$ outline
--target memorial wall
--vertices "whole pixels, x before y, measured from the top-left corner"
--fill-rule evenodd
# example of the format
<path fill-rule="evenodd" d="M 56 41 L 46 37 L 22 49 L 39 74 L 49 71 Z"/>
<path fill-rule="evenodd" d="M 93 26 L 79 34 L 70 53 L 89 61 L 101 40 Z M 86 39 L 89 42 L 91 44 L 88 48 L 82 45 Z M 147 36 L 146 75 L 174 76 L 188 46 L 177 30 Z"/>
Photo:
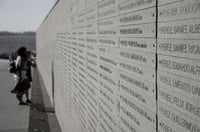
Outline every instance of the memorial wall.
<path fill-rule="evenodd" d="M 39 70 L 44 82 L 52 103 L 55 107 L 58 119 L 63 132 L 200 132 L 200 43 L 200 0 L 59 0 L 55 5 L 41 24 L 37 31 L 37 61 Z"/>

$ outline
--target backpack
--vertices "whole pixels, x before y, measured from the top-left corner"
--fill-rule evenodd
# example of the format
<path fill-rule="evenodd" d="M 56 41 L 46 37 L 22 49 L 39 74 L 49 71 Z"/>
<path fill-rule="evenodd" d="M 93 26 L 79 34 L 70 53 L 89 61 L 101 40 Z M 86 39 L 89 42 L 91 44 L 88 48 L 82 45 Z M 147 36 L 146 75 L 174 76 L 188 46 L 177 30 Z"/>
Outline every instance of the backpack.
<path fill-rule="evenodd" d="M 16 73 L 17 71 L 17 69 L 14 61 L 12 61 L 9 66 L 9 72 L 12 73 Z"/>

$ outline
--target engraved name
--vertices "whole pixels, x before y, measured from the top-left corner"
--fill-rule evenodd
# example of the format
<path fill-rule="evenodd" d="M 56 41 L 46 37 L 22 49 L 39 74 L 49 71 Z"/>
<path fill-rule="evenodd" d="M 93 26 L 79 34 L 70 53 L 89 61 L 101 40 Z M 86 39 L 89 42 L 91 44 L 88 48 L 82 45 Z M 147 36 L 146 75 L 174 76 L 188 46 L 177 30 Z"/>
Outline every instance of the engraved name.
<path fill-rule="evenodd" d="M 128 16 L 120 18 L 120 22 L 122 23 L 126 23 L 131 22 L 142 20 L 144 18 L 140 15 L 130 15 L 132 16 Z"/>
<path fill-rule="evenodd" d="M 196 54 L 200 55 L 200 46 L 198 45 L 189 44 L 185 44 L 184 42 L 180 43 L 163 43 L 159 44 L 159 47 L 161 50 L 175 53 L 187 53 L 196 55 Z"/>
<path fill-rule="evenodd" d="M 119 6 L 119 10 L 124 11 L 132 9 L 136 7 L 139 7 L 147 5 L 152 3 L 156 0 L 137 0 L 135 1 L 131 2 L 133 1 L 131 1 L 124 4 L 120 4 Z"/>
<path fill-rule="evenodd" d="M 175 8 L 161 10 L 159 16 L 164 17 L 171 17 L 175 16 L 184 15 L 192 14 L 200 12 L 200 3 L 193 3 L 191 4 L 179 7 L 173 7 Z"/>
<path fill-rule="evenodd" d="M 140 75 L 144 75 L 143 71 L 141 71 L 143 70 L 138 67 L 134 66 L 121 62 L 120 61 L 119 66 L 122 67 L 124 69 L 128 70 Z"/>
<path fill-rule="evenodd" d="M 112 45 L 116 45 L 115 41 L 108 39 L 104 39 L 100 38 L 99 41 L 99 43 L 108 44 Z"/>
<path fill-rule="evenodd" d="M 139 28 L 130 28 L 128 29 L 120 29 L 120 34 L 142 34 L 143 32 L 144 31 Z"/>
<path fill-rule="evenodd" d="M 131 108 L 142 116 L 150 122 L 154 122 L 154 119 L 149 115 L 147 115 L 149 114 L 134 103 L 134 102 L 129 100 L 125 97 L 121 95 L 120 96 L 120 100 L 126 104 Z"/>
<path fill-rule="evenodd" d="M 119 41 L 120 45 L 127 47 L 133 47 L 145 49 L 147 48 L 147 44 L 143 43 L 139 43 L 138 41 L 130 40 L 121 40 Z"/>
<path fill-rule="evenodd" d="M 115 14 L 116 12 L 116 11 L 112 9 L 113 10 L 110 10 L 102 12 L 99 13 L 99 17 L 104 17 Z"/>
<path fill-rule="evenodd" d="M 101 60 L 108 63 L 113 65 L 116 66 L 117 64 L 115 61 L 109 58 L 102 56 L 100 56 L 100 60 Z"/>
<path fill-rule="evenodd" d="M 132 77 L 130 77 L 124 74 L 120 74 L 120 78 L 125 81 L 130 83 L 146 91 L 149 91 L 149 88 L 142 82 Z"/>
<path fill-rule="evenodd" d="M 135 128 L 132 127 L 128 122 L 129 121 L 127 121 L 122 117 L 120 117 L 121 122 L 125 125 L 128 129 L 129 130 L 132 132 L 137 132 Z M 124 132 L 125 132 L 127 131 L 123 130 L 123 128 L 120 129 Z"/>
<path fill-rule="evenodd" d="M 184 25 L 178 24 L 180 25 L 168 26 L 163 26 L 159 28 L 159 31 L 162 35 L 167 34 L 200 34 L 200 24 L 196 24 Z"/>
<path fill-rule="evenodd" d="M 99 34 L 102 35 L 115 35 L 116 33 L 116 31 L 112 30 L 103 30 L 99 31 Z"/>
<path fill-rule="evenodd" d="M 134 60 L 141 62 L 145 62 L 146 64 L 147 60 L 144 56 L 132 53 L 122 52 L 121 50 L 120 55 L 121 57 L 129 59 Z"/>
<path fill-rule="evenodd" d="M 110 20 L 106 20 L 108 21 L 101 21 L 99 22 L 99 26 L 109 26 L 114 24 L 114 22 Z"/>
<path fill-rule="evenodd" d="M 160 90 L 159 89 L 159 94 L 162 99 L 172 104 L 176 105 L 176 106 L 189 112 L 190 113 L 191 113 L 199 117 L 200 117 L 200 106 L 193 104 L 189 102 L 187 102 L 175 96 Z"/>
<path fill-rule="evenodd" d="M 134 115 L 133 113 L 128 110 L 126 109 L 128 108 L 126 108 L 121 105 L 120 108 L 123 113 L 127 116 L 130 118 L 128 119 L 130 119 L 136 124 L 139 126 L 141 125 L 139 121 Z"/>
<path fill-rule="evenodd" d="M 173 87 L 180 90 L 185 91 L 183 92 L 194 94 L 192 95 L 200 96 L 200 87 L 197 85 L 187 82 L 185 82 L 181 80 L 175 78 L 171 78 L 167 76 L 163 75 L 161 75 L 160 78 L 160 82 L 171 87 Z"/>
<path fill-rule="evenodd" d="M 105 2 L 103 3 L 98 6 L 98 9 L 104 8 L 111 5 L 115 4 L 115 0 L 111 0 L 107 2 Z"/>
<path fill-rule="evenodd" d="M 163 67 L 170 69 L 177 70 L 175 71 L 180 71 L 185 73 L 189 73 L 195 75 L 200 76 L 200 66 L 197 65 L 187 64 L 183 62 L 183 63 L 170 60 L 164 59 L 163 59 L 159 61 L 159 64 Z"/>
<path fill-rule="evenodd" d="M 165 116 L 165 117 L 169 119 L 178 125 L 187 130 L 191 132 L 200 132 L 200 128 L 199 125 L 194 124 L 191 122 L 187 120 L 189 119 L 182 117 L 181 117 L 178 115 L 170 111 L 165 108 L 160 106 L 159 109 L 160 113 Z"/>
<path fill-rule="evenodd" d="M 131 88 L 127 86 L 125 86 L 125 85 L 121 83 L 121 90 L 125 91 L 125 92 L 135 98 L 139 101 L 145 104 L 146 102 L 145 98 L 141 95 L 137 93 Z"/>

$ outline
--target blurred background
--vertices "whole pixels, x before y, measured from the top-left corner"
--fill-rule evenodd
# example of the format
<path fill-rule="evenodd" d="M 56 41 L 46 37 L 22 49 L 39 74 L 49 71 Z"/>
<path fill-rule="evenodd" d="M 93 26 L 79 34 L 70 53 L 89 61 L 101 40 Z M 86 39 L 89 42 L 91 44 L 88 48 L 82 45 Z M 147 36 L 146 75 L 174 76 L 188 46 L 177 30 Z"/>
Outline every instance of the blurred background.
<path fill-rule="evenodd" d="M 39 26 L 40 24 L 53 6 L 56 1 L 57 0 L 0 0 L 0 59 L 8 59 L 8 57 L 11 52 L 15 52 L 19 47 L 23 46 L 28 47 L 26 48 L 34 53 L 32 54 L 36 54 L 36 47 L 35 45 L 36 41 L 35 32 Z"/>

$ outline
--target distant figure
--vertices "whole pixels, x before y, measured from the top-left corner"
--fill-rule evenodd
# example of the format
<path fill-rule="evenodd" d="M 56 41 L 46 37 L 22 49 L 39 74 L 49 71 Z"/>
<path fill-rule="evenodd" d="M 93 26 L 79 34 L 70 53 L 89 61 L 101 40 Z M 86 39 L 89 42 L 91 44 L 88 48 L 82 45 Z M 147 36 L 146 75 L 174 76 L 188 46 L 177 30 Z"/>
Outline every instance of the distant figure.
<path fill-rule="evenodd" d="M 26 75 L 30 84 L 31 84 L 32 80 L 32 72 L 31 67 L 35 67 L 34 68 L 36 67 L 36 63 L 34 59 L 33 59 L 31 55 L 32 55 L 31 51 L 28 51 L 26 54 L 26 62 L 27 60 L 26 67 L 27 65 L 26 70 Z M 32 103 L 29 99 L 29 90 L 30 89 L 26 90 L 25 95 L 26 93 L 26 99 L 27 97 L 26 103 Z"/>
<path fill-rule="evenodd" d="M 16 57 L 15 58 L 15 53 L 13 52 L 11 52 L 9 56 L 9 59 L 10 63 L 14 62 L 14 61 Z"/>
<path fill-rule="evenodd" d="M 19 102 L 19 105 L 26 105 L 27 103 L 31 103 L 31 102 L 28 95 L 28 91 L 30 87 L 30 83 L 29 79 L 27 75 L 27 68 L 28 70 L 27 62 L 28 64 L 27 56 L 27 52 L 26 47 L 20 47 L 17 51 L 16 67 L 17 69 L 16 76 L 17 74 L 17 81 L 18 81 L 16 85 L 15 90 L 17 91 L 16 94 L 17 94 L 16 96 Z M 23 95 L 26 94 L 26 104 L 23 100 Z"/>

